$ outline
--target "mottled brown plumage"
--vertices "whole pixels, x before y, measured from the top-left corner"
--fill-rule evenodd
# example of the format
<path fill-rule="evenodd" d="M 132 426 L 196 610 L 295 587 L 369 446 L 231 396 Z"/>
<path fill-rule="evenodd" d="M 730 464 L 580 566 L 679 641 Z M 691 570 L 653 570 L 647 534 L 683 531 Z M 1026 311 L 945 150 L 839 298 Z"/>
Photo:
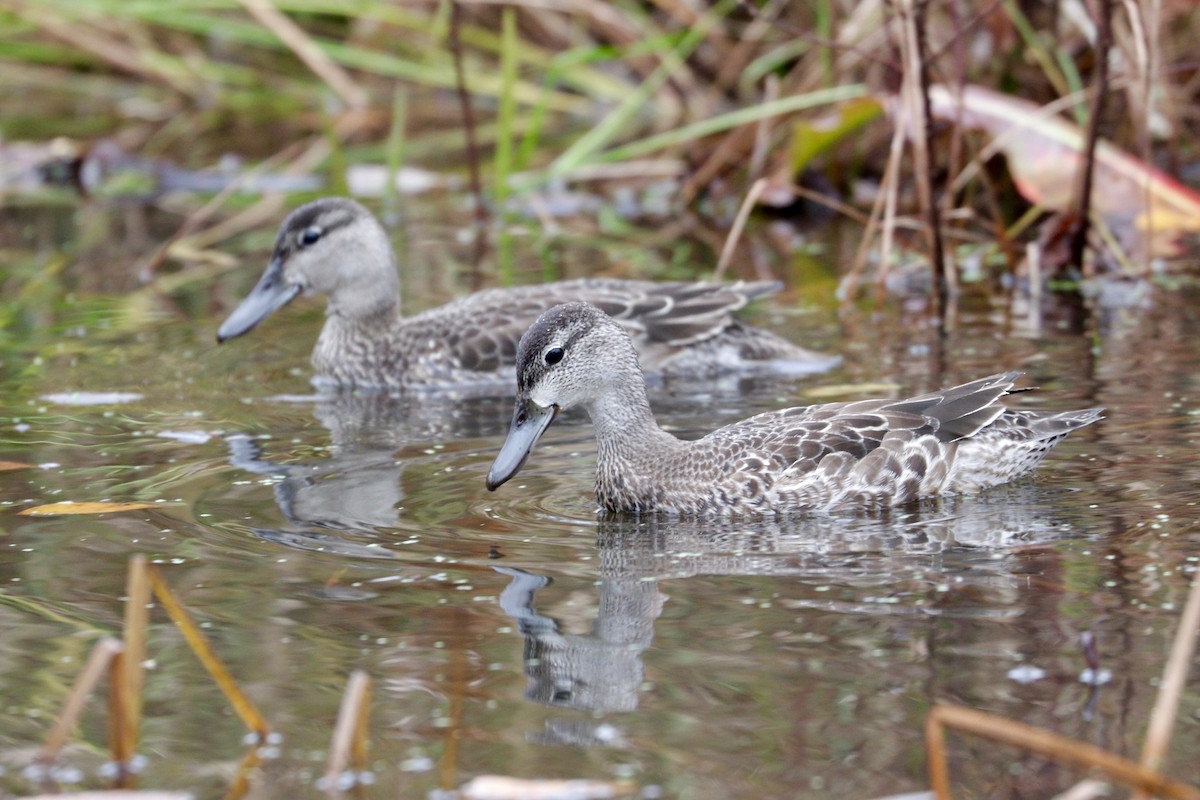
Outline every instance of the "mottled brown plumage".
<path fill-rule="evenodd" d="M 761 414 L 719 429 L 696 441 L 683 441 L 659 429 L 651 412 L 635 351 L 626 333 L 600 310 L 586 303 L 567 303 L 545 312 L 521 339 L 517 360 L 518 394 L 512 429 L 487 478 L 493 490 L 518 472 L 533 445 L 560 409 L 583 405 L 595 424 L 598 453 L 596 495 L 608 510 L 635 512 L 658 511 L 685 515 L 759 513 L 886 507 L 945 493 L 973 492 L 1011 480 L 1032 470 L 1058 441 L 1071 431 L 1100 419 L 1100 408 L 1056 413 L 1008 410 L 1000 403 L 1020 373 L 1005 373 L 903 400 L 877 399 L 791 408 Z"/>
<path fill-rule="evenodd" d="M 425 387 L 511 386 L 517 343 L 525 330 L 544 310 L 567 300 L 587 300 L 611 315 L 630 333 L 648 372 L 699 378 L 730 371 L 806 373 L 830 368 L 838 359 L 814 353 L 735 319 L 732 314 L 753 299 L 779 290 L 775 282 L 698 283 L 587 279 L 480 292 L 412 317 L 402 316 L 395 260 L 387 234 L 369 211 L 348 198 L 323 198 L 297 209 L 282 223 L 270 264 L 254 290 L 220 327 L 218 341 L 242 335 L 301 293 L 328 295 L 327 320 L 312 354 L 316 383 L 341 387 L 372 387 L 392 390 Z"/>

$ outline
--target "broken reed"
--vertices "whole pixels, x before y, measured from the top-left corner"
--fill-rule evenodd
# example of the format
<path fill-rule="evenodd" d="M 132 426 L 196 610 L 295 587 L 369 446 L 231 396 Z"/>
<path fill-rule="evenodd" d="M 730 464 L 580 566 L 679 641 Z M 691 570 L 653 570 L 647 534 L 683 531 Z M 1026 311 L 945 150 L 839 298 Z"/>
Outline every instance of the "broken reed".
<path fill-rule="evenodd" d="M 1101 748 L 1022 723 L 977 710 L 949 704 L 936 704 L 927 717 L 925 729 L 928 766 L 931 787 L 937 800 L 951 800 L 950 778 L 944 731 L 950 728 L 1035 752 L 1056 761 L 1097 769 L 1136 790 L 1135 800 L 1146 800 L 1154 796 L 1183 800 L 1200 800 L 1200 789 L 1163 775 L 1160 771 L 1170 739 L 1181 696 L 1200 630 L 1200 571 L 1196 571 L 1166 665 L 1139 762 L 1124 758 Z"/>
<path fill-rule="evenodd" d="M 87 699 L 107 671 L 110 680 L 108 727 L 110 753 L 117 770 L 117 785 L 126 789 L 133 784 L 131 765 L 136 752 L 140 728 L 146 643 L 151 595 L 155 596 L 244 723 L 255 736 L 256 745 L 265 742 L 271 729 L 265 719 L 243 693 L 216 655 L 208 641 L 156 569 L 147 563 L 143 555 L 131 557 L 127 579 L 123 642 L 106 636 L 96 644 L 87 663 L 72 687 L 63 711 L 47 736 L 36 760 L 39 764 L 48 765 L 54 761 L 77 724 Z"/>

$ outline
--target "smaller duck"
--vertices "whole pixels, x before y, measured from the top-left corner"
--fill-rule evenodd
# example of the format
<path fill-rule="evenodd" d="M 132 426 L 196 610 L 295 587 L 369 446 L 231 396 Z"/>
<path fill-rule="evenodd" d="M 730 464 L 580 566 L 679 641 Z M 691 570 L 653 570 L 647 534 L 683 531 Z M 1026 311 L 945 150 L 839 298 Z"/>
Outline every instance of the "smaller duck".
<path fill-rule="evenodd" d="M 743 323 L 731 316 L 753 299 L 778 291 L 782 284 L 768 281 L 717 283 L 589 279 L 483 291 L 411 317 L 403 317 L 395 257 L 386 231 L 365 207 L 347 198 L 331 197 L 315 200 L 293 211 L 281 225 L 270 262 L 255 288 L 218 328 L 218 343 L 241 336 L 301 294 L 328 296 L 327 319 L 312 354 L 317 386 L 395 391 L 422 388 L 494 387 L 511 390 L 516 350 L 521 333 L 545 310 L 567 300 L 586 300 L 604 309 L 631 334 L 647 371 L 667 376 L 700 379 L 727 372 L 806 374 L 831 368 L 839 359 L 800 348 L 768 332 Z"/>
<path fill-rule="evenodd" d="M 774 515 L 794 512 L 884 508 L 942 494 L 973 492 L 1010 481 L 1031 471 L 1063 436 L 1098 420 L 1103 409 L 1051 412 L 1007 409 L 999 400 L 1013 390 L 1019 372 L 1004 373 L 904 400 L 879 399 L 791 408 L 764 413 L 724 427 L 694 441 L 683 441 L 659 428 L 650 409 L 636 351 L 624 330 L 595 306 L 573 301 L 546 311 L 521 338 L 517 359 L 517 400 L 510 431 L 487 476 L 487 488 L 493 491 L 520 471 L 534 445 L 562 409 L 584 405 L 593 421 L 597 443 L 596 497 L 607 511 L 680 515 Z"/>

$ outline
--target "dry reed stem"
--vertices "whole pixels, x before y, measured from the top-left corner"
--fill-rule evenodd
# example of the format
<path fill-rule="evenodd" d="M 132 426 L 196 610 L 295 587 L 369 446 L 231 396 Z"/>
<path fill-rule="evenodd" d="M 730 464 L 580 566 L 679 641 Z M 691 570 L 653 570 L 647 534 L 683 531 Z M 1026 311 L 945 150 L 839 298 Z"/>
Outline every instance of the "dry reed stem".
<path fill-rule="evenodd" d="M 209 228 L 180 240 L 193 249 L 202 250 L 247 230 L 258 228 L 277 214 L 283 208 L 284 198 L 281 194 L 268 196 L 241 212 Z M 301 174 L 313 170 L 329 156 L 331 147 L 327 136 L 316 136 L 311 138 L 301 153 L 282 171 L 286 174 Z M 361 119 L 359 115 L 352 113 L 341 116 L 334 124 L 333 135 L 344 138 L 361 128 Z M 269 160 L 284 157 L 299 145 L 294 143 Z"/>
<path fill-rule="evenodd" d="M 744 157 L 745 152 L 752 147 L 758 130 L 757 126 L 744 125 L 733 129 L 724 135 L 705 160 L 685 180 L 677 193 L 679 203 L 684 206 L 689 206 L 700 193 L 711 184 L 720 173 L 730 164 Z"/>
<path fill-rule="evenodd" d="M 166 258 L 172 247 L 214 215 L 229 197 L 239 190 L 249 180 L 262 174 L 268 169 L 285 160 L 298 148 L 298 144 L 293 144 L 251 168 L 240 173 L 203 205 L 188 216 L 178 228 L 143 264 L 139 271 L 142 280 L 148 281 Z"/>
<path fill-rule="evenodd" d="M 240 763 L 224 800 L 241 800 L 248 793 L 251 783 L 250 779 L 255 769 L 260 765 L 262 758 L 259 747 L 255 745 L 250 747 Z"/>
<path fill-rule="evenodd" d="M 898 5 L 902 18 L 903 30 L 900 40 L 904 67 L 900 101 L 908 108 L 907 117 L 911 123 L 915 181 L 919 204 L 926 220 L 936 314 L 944 332 L 948 303 L 954 292 L 955 276 L 947 258 L 942 236 L 939 205 L 934 200 L 932 165 L 930 146 L 931 109 L 926 56 L 925 29 L 926 0 L 906 0 Z"/>
<path fill-rule="evenodd" d="M 1029 330 L 1035 333 L 1039 332 L 1041 328 L 1042 275 L 1042 254 L 1040 244 L 1035 241 L 1027 243 L 1026 256 L 1026 262 L 1028 266 L 1029 284 L 1029 307 L 1027 317 L 1027 323 Z"/>
<path fill-rule="evenodd" d="M 946 750 L 944 726 L 934 714 L 938 707 L 937 706 L 926 716 L 925 725 L 926 752 L 930 785 L 936 800 L 951 800 L 951 794 L 948 761 Z"/>
<path fill-rule="evenodd" d="M 1141 3 L 1134 0 L 1124 0 L 1124 6 L 1129 23 L 1134 53 L 1133 63 L 1137 66 L 1135 79 L 1129 80 L 1126 91 L 1132 108 L 1141 161 L 1148 165 L 1153 163 L 1151 128 L 1156 105 L 1153 94 L 1155 86 L 1154 78 L 1158 76 L 1161 57 L 1159 42 L 1159 22 L 1161 15 L 1161 0 L 1151 0 L 1147 5 L 1146 20 L 1142 19 Z M 1143 214 L 1153 217 L 1153 202 L 1152 183 L 1148 174 L 1142 184 L 1142 194 Z M 1149 265 L 1152 260 L 1151 247 L 1152 233 L 1139 237 L 1140 251 L 1140 264 Z M 1168 83 L 1164 81 L 1162 85 L 1166 87 Z"/>
<path fill-rule="evenodd" d="M 754 8 L 753 16 L 750 22 L 741 32 L 733 49 L 721 59 L 721 65 L 714 82 L 716 86 L 724 88 L 734 86 L 747 66 L 757 53 L 766 37 L 772 30 L 781 10 L 786 6 L 788 0 L 769 0 L 759 8 Z"/>
<path fill-rule="evenodd" d="M 439 788 L 446 790 L 456 788 L 458 781 L 457 776 L 458 762 L 463 731 L 464 696 L 467 690 L 468 670 L 467 656 L 461 646 L 456 646 L 450 654 L 450 675 L 446 686 L 449 702 L 448 718 L 451 724 L 445 729 L 443 749 L 438 768 L 439 780 Z"/>
<path fill-rule="evenodd" d="M 1178 626 L 1170 655 L 1166 664 L 1140 758 L 1141 765 L 1149 769 L 1157 770 L 1162 767 L 1171 737 L 1181 696 L 1196 646 L 1197 635 L 1200 630 L 1200 569 L 1194 573 L 1186 605 Z"/>
<path fill-rule="evenodd" d="M 900 166 L 903 156 L 904 128 L 907 124 L 907 111 L 905 105 L 901 103 L 900 118 L 889 149 L 888 165 L 885 169 L 884 181 L 880 188 L 883 198 L 883 216 L 881 224 L 881 235 L 879 261 L 879 271 L 877 279 L 877 291 L 881 293 L 885 282 L 890 272 L 894 239 L 897 226 L 897 215 L 900 174 Z"/>
<path fill-rule="evenodd" d="M 124 676 L 128 654 L 123 650 L 114 654 L 110 662 L 109 677 L 108 722 L 107 729 L 110 755 L 117 768 L 116 788 L 128 788 L 132 786 L 132 772 L 128 769 L 133 753 L 126 750 L 129 739 L 128 722 L 129 708 L 134 699 L 129 697 L 128 690 Z M 136 743 L 136 729 L 132 737 Z"/>
<path fill-rule="evenodd" d="M 725 272 L 732 257 L 750 214 L 758 200 L 769 184 L 768 180 L 763 177 L 754 182 L 743 201 L 725 242 L 712 279 L 716 281 L 721 279 Z"/>
<path fill-rule="evenodd" d="M 86 664 L 73 685 L 61 712 L 45 740 L 36 760 L 40 763 L 47 764 L 54 761 L 76 726 L 88 699 L 115 658 L 123 649 L 122 643 L 116 638 L 107 636 L 100 639 L 93 648 Z"/>
<path fill-rule="evenodd" d="M 369 98 L 367 92 L 359 86 L 343 68 L 326 55 L 306 32 L 267 0 L 239 0 L 244 8 L 265 27 L 277 36 L 296 56 L 352 109 L 360 109 L 366 106 Z"/>
<path fill-rule="evenodd" d="M 1090 271 L 1084 261 L 1089 224 L 1099 130 L 1109 89 L 1108 64 L 1112 38 L 1111 26 L 1112 10 L 1112 0 L 1098 0 L 1097 6 L 1098 22 L 1097 40 L 1095 45 L 1096 57 L 1096 67 L 1095 94 L 1087 128 L 1083 157 L 1083 168 L 1077 179 L 1075 195 L 1076 206 L 1074 224 L 1069 244 L 1068 263 L 1076 265 L 1087 275 Z"/>
<path fill-rule="evenodd" d="M 326 791 L 336 791 L 339 776 L 345 771 L 347 763 L 351 763 L 358 772 L 365 770 L 367 761 L 371 679 L 365 671 L 359 669 L 352 673 L 345 690 L 331 741 L 330 753 L 324 778 Z"/>
<path fill-rule="evenodd" d="M 195 97 L 199 92 L 199 87 L 181 81 L 178 77 L 149 65 L 136 48 L 100 34 L 95 26 L 85 24 L 80 20 L 66 19 L 45 8 L 38 2 L 22 2 L 18 0 L 3 0 L 0 5 L 35 25 L 49 35 L 92 56 L 118 70 L 141 78 L 151 83 L 164 85 L 188 97 Z"/>
<path fill-rule="evenodd" d="M 889 200 L 892 204 L 891 220 L 888 224 L 894 227 L 894 200 L 891 187 L 896 183 L 899 166 L 898 146 L 900 142 L 901 130 L 899 123 L 893 134 L 889 156 L 879 190 L 876 195 L 851 267 L 839 289 L 840 298 L 844 306 L 852 303 L 856 295 L 868 254 L 877 230 L 881 225 L 880 216 L 889 214 L 886 209 Z M 881 245 L 881 259 L 890 253 L 890 229 L 884 229 L 888 240 Z"/>
<path fill-rule="evenodd" d="M 774 119 L 770 117 L 764 117 L 756 123 L 753 145 L 748 162 L 748 176 L 760 175 L 763 171 L 767 158 L 770 153 Z M 781 82 L 777 76 L 772 74 L 765 77 L 762 98 L 764 103 L 770 103 L 775 101 L 779 98 Z M 789 164 L 789 175 L 794 173 Z"/>
<path fill-rule="evenodd" d="M 476 272 L 476 281 L 487 247 L 486 229 L 489 219 L 489 213 L 484 197 L 475 119 L 472 102 L 467 84 L 463 59 L 463 48 L 461 39 L 462 9 L 460 0 L 450 0 L 450 15 L 448 41 L 454 70 L 456 91 L 459 101 L 465 135 L 470 187 L 474 198 L 474 237 L 471 265 Z"/>
<path fill-rule="evenodd" d="M 951 796 L 944 740 L 944 728 L 951 728 L 1043 755 L 1057 762 L 1098 769 L 1117 781 L 1174 800 L 1200 800 L 1200 790 L 1096 746 L 1081 742 L 1029 725 L 970 708 L 940 704 L 934 706 L 926 720 L 926 734 L 929 753 L 929 773 L 931 785 L 938 800 L 950 800 Z"/>
<path fill-rule="evenodd" d="M 865 228 L 870 222 L 869 218 L 856 208 L 824 194 L 794 183 L 789 183 L 786 188 L 791 193 L 812 203 L 823 206 L 849 219 Z"/>
<path fill-rule="evenodd" d="M 118 765 L 126 766 L 135 754 L 139 735 L 144 677 L 143 666 L 145 655 L 151 591 L 149 567 L 143 554 L 131 557 L 127 574 L 123 650 L 116 675 L 119 688 L 116 719 L 117 733 L 113 758 Z"/>
<path fill-rule="evenodd" d="M 261 741 L 265 739 L 270 729 L 268 724 L 252 703 L 242 692 L 215 653 L 207 639 L 156 570 L 150 569 L 149 579 L 163 608 L 182 633 L 188 644 L 222 691 L 247 728 L 258 736 Z"/>

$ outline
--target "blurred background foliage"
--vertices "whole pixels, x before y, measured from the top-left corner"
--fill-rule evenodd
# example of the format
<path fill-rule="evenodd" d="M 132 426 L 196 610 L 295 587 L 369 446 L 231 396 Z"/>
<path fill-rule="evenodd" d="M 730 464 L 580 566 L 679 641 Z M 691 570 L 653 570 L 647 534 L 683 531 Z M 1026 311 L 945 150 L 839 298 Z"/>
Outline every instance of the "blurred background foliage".
<path fill-rule="evenodd" d="M 482 237 L 500 246 L 474 250 L 510 280 L 503 232 L 515 222 L 545 237 L 583 217 L 609 227 L 695 213 L 724 235 L 742 204 L 798 220 L 835 215 L 867 228 L 842 299 L 854 296 L 860 270 L 885 272 L 913 244 L 928 262 L 920 183 L 928 177 L 955 263 L 967 259 L 1018 273 L 1029 242 L 1042 241 L 1051 264 L 1040 276 L 1054 278 L 1065 259 L 1053 253 L 1069 202 L 1051 196 L 1053 187 L 1070 184 L 1087 146 L 1082 133 L 1097 108 L 1097 62 L 1108 64 L 1099 132 L 1132 160 L 1186 180 L 1195 173 L 1198 72 L 1194 46 L 1200 27 L 1193 4 L 1181 0 L 1024 2 L 837 1 L 688 3 L 536 0 L 524 3 L 290 0 L 0 0 L 0 137 L 6 322 L 25 321 L 63 270 L 101 276 L 84 284 L 124 292 L 183 269 L 193 276 L 216 276 L 238 262 L 229 253 L 260 249 L 285 207 L 313 194 L 339 192 L 380 196 L 386 212 L 405 194 L 473 192 Z M 1123 274 L 1149 274 L 1152 263 L 1186 254 L 1179 236 L 1198 228 L 1196 196 L 1154 172 L 1119 183 L 1098 171 L 1096 194 L 1127 198 L 1092 237 L 1096 264 Z M 922 112 L 903 91 L 907 74 L 927 94 L 947 88 Z M 1168 244 L 1143 235 L 1153 195 L 1171 202 L 1154 212 Z M 70 223 L 26 210 L 48 205 L 70 209 Z M 1039 127 L 1048 115 L 1066 125 L 1067 142 Z M 983 110 L 978 89 L 1016 102 Z M 166 214 L 155 223 L 129 210 L 138 204 Z"/>

